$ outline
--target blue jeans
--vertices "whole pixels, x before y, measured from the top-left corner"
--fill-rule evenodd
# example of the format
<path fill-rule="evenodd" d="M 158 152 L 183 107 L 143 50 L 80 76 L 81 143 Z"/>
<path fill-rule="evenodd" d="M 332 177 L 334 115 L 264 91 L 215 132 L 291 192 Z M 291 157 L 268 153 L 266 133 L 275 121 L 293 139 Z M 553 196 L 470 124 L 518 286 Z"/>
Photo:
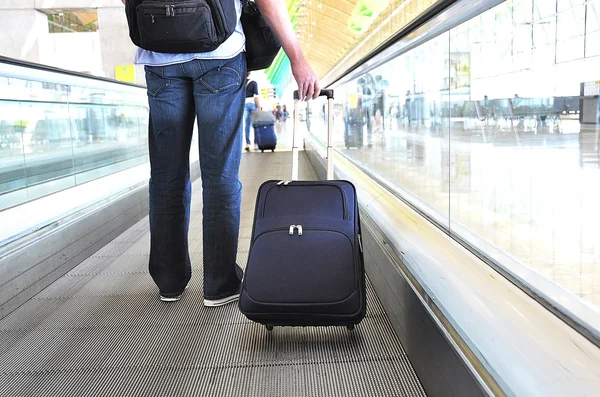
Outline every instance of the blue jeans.
<path fill-rule="evenodd" d="M 151 178 L 149 184 L 151 245 L 149 263 L 150 274 L 164 296 L 181 294 L 191 277 L 191 266 L 188 248 L 191 192 L 189 157 L 194 120 L 197 116 L 203 204 L 203 235 L 204 298 L 219 299 L 238 293 L 242 272 L 236 261 L 240 218 L 241 186 L 238 175 L 242 150 L 241 130 L 244 105 L 246 67 L 245 52 L 231 59 L 221 60 L 196 60 L 174 65 L 145 67 L 150 114 L 149 133 L 149 150 L 151 169 Z"/>
<path fill-rule="evenodd" d="M 245 140 L 247 145 L 251 145 L 250 138 L 250 128 L 252 124 L 252 120 L 251 116 L 253 111 L 257 110 L 257 108 L 256 104 L 252 102 L 253 103 L 246 103 L 245 106 L 245 112 L 244 110 L 245 117 Z M 254 134 L 254 142 L 256 145 L 257 141 L 256 138 L 256 134 Z"/>

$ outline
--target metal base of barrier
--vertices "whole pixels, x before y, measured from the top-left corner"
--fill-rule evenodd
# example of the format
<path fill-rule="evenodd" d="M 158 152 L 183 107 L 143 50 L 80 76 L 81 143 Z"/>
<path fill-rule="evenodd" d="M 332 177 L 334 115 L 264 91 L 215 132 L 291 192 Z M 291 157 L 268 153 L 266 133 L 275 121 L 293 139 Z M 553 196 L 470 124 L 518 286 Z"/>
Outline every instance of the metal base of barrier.
<path fill-rule="evenodd" d="M 398 266 L 385 250 L 382 238 L 378 233 L 377 228 L 361 210 L 361 218 L 363 241 L 365 252 L 365 270 L 374 288 L 395 331 L 403 345 L 428 397 L 468 397 L 486 396 L 473 376 L 434 321 L 402 274 Z M 307 156 L 319 178 L 326 179 L 326 164 L 324 160 L 309 142 L 305 142 Z"/>

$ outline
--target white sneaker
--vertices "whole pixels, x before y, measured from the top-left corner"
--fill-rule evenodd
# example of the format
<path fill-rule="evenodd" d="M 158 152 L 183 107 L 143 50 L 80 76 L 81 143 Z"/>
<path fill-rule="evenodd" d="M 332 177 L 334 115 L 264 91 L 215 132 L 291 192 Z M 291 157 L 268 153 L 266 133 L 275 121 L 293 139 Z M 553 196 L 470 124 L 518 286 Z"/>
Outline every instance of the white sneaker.
<path fill-rule="evenodd" d="M 237 301 L 239 298 L 239 293 L 221 299 L 213 300 L 204 299 L 204 306 L 209 307 L 216 307 L 228 304 L 229 303 Z"/>

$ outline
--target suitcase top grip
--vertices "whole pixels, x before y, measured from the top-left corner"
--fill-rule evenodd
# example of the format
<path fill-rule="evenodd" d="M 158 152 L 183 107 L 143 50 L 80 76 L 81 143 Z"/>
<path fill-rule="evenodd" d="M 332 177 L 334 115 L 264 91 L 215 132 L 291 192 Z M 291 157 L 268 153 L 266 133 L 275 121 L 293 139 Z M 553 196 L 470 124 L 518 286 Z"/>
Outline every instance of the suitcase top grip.
<path fill-rule="evenodd" d="M 334 90 L 330 89 L 324 89 L 320 91 L 319 96 L 325 96 L 329 99 L 334 99 Z M 298 90 L 294 90 L 293 95 L 294 100 L 298 100 L 300 99 L 298 96 Z"/>

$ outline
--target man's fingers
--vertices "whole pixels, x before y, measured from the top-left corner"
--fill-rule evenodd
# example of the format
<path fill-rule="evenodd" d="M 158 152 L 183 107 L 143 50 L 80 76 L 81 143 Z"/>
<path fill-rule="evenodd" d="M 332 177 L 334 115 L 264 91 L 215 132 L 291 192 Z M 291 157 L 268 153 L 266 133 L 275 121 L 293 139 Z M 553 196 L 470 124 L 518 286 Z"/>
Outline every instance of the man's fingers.
<path fill-rule="evenodd" d="M 312 82 L 310 82 L 307 87 L 307 89 L 306 96 L 307 100 L 312 98 L 313 99 L 315 98 L 314 83 Z"/>
<path fill-rule="evenodd" d="M 315 81 L 314 86 L 314 92 L 313 99 L 316 99 L 320 94 L 320 87 L 318 81 Z"/>
<path fill-rule="evenodd" d="M 298 85 L 298 97 L 300 101 L 303 101 L 305 98 L 304 89 L 305 91 L 304 82 L 299 82 Z"/>
<path fill-rule="evenodd" d="M 303 99 L 305 102 L 308 98 L 307 91 L 308 93 L 309 87 L 309 83 L 306 81 L 304 81 L 303 86 Z"/>

